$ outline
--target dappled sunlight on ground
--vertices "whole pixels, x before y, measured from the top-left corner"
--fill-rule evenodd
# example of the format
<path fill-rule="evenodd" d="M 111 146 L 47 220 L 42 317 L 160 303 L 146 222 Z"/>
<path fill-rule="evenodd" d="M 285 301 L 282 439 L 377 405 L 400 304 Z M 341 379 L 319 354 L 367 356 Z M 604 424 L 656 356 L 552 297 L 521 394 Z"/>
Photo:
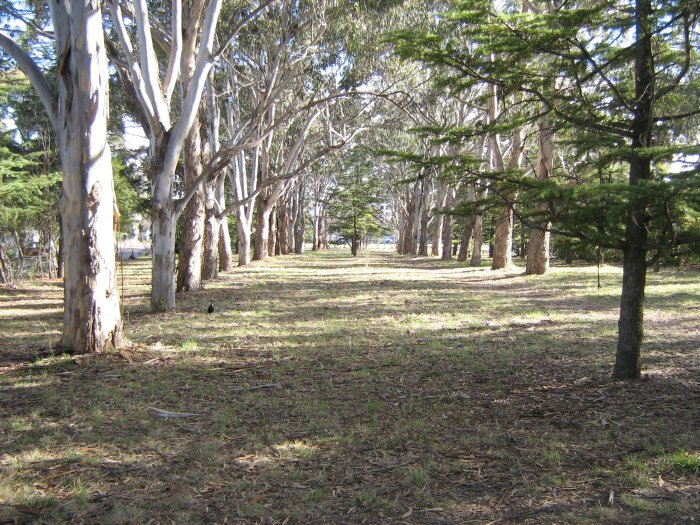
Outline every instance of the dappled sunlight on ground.
<path fill-rule="evenodd" d="M 356 259 L 337 250 L 278 258 L 225 273 L 199 291 L 178 296 L 176 311 L 149 313 L 148 261 L 124 261 L 124 325 L 131 345 L 121 352 L 96 356 L 52 357 L 46 352 L 60 334 L 60 287 L 30 283 L 25 290 L 0 290 L 0 348 L 0 400 L 5 410 L 0 421 L 0 520 L 91 523 L 236 523 L 249 524 L 366 523 L 690 523 L 700 512 L 700 280 L 697 273 L 668 270 L 649 275 L 643 381 L 611 382 L 621 275 L 619 268 L 602 265 L 600 290 L 595 267 L 556 267 L 545 277 L 524 276 L 521 269 L 497 272 L 429 258 L 410 259 L 385 252 L 369 252 Z M 210 300 L 217 306 L 213 314 L 205 313 Z"/>

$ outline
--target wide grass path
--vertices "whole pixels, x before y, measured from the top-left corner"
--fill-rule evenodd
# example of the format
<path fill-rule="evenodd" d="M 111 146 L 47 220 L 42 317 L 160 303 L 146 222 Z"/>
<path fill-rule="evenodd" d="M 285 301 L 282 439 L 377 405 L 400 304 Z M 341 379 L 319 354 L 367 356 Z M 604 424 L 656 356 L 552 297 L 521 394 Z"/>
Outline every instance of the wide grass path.
<path fill-rule="evenodd" d="M 175 312 L 155 314 L 148 311 L 149 262 L 140 259 L 123 266 L 124 324 L 131 346 L 119 354 L 42 357 L 60 338 L 61 283 L 28 282 L 19 290 L 0 288 L 0 523 L 203 523 L 278 524 L 639 523 L 696 523 L 700 515 L 700 274 L 666 269 L 649 277 L 643 381 L 612 382 L 620 283 L 619 268 L 602 267 L 602 288 L 597 288 L 595 267 L 560 267 L 544 277 L 525 277 L 521 271 L 498 272 L 427 258 L 407 259 L 385 252 L 370 252 L 354 259 L 340 250 L 279 258 L 227 273 L 201 291 L 180 296 Z M 206 314 L 210 300 L 216 312 Z"/>

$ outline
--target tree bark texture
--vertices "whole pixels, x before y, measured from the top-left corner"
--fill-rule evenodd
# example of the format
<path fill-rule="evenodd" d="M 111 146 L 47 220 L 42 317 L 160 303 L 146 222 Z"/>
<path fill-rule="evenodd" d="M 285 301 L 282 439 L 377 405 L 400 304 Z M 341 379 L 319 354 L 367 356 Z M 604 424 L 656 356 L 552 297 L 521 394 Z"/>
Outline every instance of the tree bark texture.
<path fill-rule="evenodd" d="M 14 283 L 13 273 L 10 265 L 5 256 L 2 244 L 0 240 L 0 282 L 11 285 Z"/>
<path fill-rule="evenodd" d="M 305 191 L 304 184 L 300 184 L 298 196 L 298 204 L 297 215 L 294 227 L 294 254 L 301 254 L 304 252 L 305 222 L 305 215 L 304 211 L 305 205 Z"/>
<path fill-rule="evenodd" d="M 269 218 L 269 228 L 270 234 L 268 237 L 268 244 L 267 248 L 269 256 L 275 256 L 280 255 L 280 247 L 277 238 L 278 227 L 277 225 L 279 217 L 278 216 L 277 206 L 273 205 Z"/>
<path fill-rule="evenodd" d="M 204 183 L 205 211 L 204 234 L 204 254 L 202 266 L 202 280 L 210 280 L 218 277 L 219 263 L 219 249 L 221 221 L 217 218 L 215 199 L 217 181 Z"/>
<path fill-rule="evenodd" d="M 427 248 L 428 242 L 428 227 L 430 216 L 430 202 L 432 185 L 431 181 L 424 179 L 423 185 L 420 220 L 420 230 L 418 238 L 418 256 L 427 256 L 428 252 Z"/>
<path fill-rule="evenodd" d="M 444 217 L 442 213 L 436 212 L 433 217 L 433 227 L 432 238 L 431 255 L 436 256 L 441 256 L 442 240 L 442 229 Z M 439 183 L 436 199 L 436 208 L 439 209 L 444 207 L 447 193 L 447 185 L 444 183 Z"/>
<path fill-rule="evenodd" d="M 107 137 L 108 97 L 108 68 L 103 35 L 100 1 L 94 0 L 81 0 L 67 5 L 51 1 L 57 49 L 62 53 L 58 58 L 58 113 L 58 135 L 63 173 L 63 192 L 60 205 L 63 224 L 65 260 L 64 277 L 64 305 L 62 346 L 78 353 L 99 352 L 123 346 L 123 335 L 116 276 L 114 226 L 115 201 L 110 150 Z"/>
<path fill-rule="evenodd" d="M 220 222 L 219 235 L 220 236 L 219 243 L 219 271 L 227 272 L 232 270 L 233 266 L 233 257 L 228 220 L 225 216 Z M 250 252 L 250 241 L 247 245 L 249 255 Z"/>
<path fill-rule="evenodd" d="M 642 208 L 628 212 L 623 253 L 623 277 L 620 313 L 618 324 L 618 341 L 613 376 L 617 379 L 633 379 L 641 376 L 641 348 L 643 337 L 644 300 L 647 268 L 646 263 L 648 234 L 646 224 L 649 219 L 646 209 Z M 636 0 L 635 95 L 636 101 L 632 126 L 633 133 L 632 148 L 638 150 L 649 147 L 653 144 L 654 69 L 651 37 L 650 20 L 652 16 L 651 0 Z M 651 160 L 641 152 L 630 159 L 629 183 L 632 187 L 651 179 Z"/>
<path fill-rule="evenodd" d="M 257 216 L 256 233 L 253 260 L 265 260 L 268 256 L 268 247 L 270 235 L 270 223 L 272 207 L 268 206 L 267 197 L 268 189 L 258 194 L 257 201 L 258 212 Z"/>
<path fill-rule="evenodd" d="M 550 222 L 541 222 L 530 230 L 525 274 L 530 275 L 541 275 L 546 273 L 549 268 L 550 242 Z M 554 153 L 554 131 L 549 121 L 549 115 L 546 113 L 541 116 L 539 127 L 539 146 L 535 170 L 536 179 L 545 180 L 551 176 Z M 542 204 L 540 208 L 546 205 Z"/>
<path fill-rule="evenodd" d="M 442 233 L 442 254 L 441 258 L 444 260 L 452 259 L 452 215 L 444 215 Z M 448 211 L 453 209 L 455 201 L 456 191 L 454 188 L 448 188 L 445 203 L 445 207 Z"/>
<path fill-rule="evenodd" d="M 506 269 L 512 266 L 512 244 L 513 222 L 513 209 L 509 203 L 498 208 L 495 223 L 494 246 L 492 264 L 491 270 Z"/>
<path fill-rule="evenodd" d="M 483 232 L 483 220 L 481 215 L 474 215 L 473 238 L 474 236 L 472 255 L 470 261 L 470 266 L 475 267 L 480 267 L 482 260 Z"/>
<path fill-rule="evenodd" d="M 474 224 L 476 219 L 476 215 L 472 215 L 465 218 L 464 223 L 464 228 L 457 259 L 461 262 L 467 261 L 468 253 L 469 244 L 470 244 L 474 229 Z"/>
<path fill-rule="evenodd" d="M 185 187 L 187 192 L 197 186 L 196 190 L 186 206 L 182 224 L 182 236 L 179 253 L 177 283 L 177 292 L 195 291 L 201 288 L 202 261 L 204 234 L 205 212 L 205 202 L 203 184 L 197 180 L 202 173 L 202 157 L 200 121 L 198 115 L 184 143 Z"/>

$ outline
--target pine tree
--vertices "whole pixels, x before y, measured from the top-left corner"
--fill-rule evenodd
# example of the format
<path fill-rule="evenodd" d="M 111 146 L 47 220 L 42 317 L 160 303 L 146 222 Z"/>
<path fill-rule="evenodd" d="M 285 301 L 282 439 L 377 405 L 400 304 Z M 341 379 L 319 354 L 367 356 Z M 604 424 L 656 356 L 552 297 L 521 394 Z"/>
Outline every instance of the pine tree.
<path fill-rule="evenodd" d="M 690 156 L 698 152 L 696 125 L 700 112 L 695 105 L 700 70 L 697 54 L 698 5 L 681 0 L 653 2 L 649 0 L 557 3 L 552 11 L 542 8 L 546 3 L 524 0 L 525 9 L 511 4 L 497 4 L 489 0 L 466 0 L 442 16 L 442 23 L 450 28 L 450 39 L 427 33 L 398 33 L 393 37 L 399 54 L 447 70 L 444 82 L 459 92 L 486 83 L 505 93 L 521 93 L 519 106 L 535 110 L 514 112 L 482 131 L 489 132 L 522 126 L 523 122 L 535 122 L 546 112 L 553 128 L 570 142 L 566 145 L 581 155 L 589 149 L 597 153 L 588 165 L 604 175 L 598 183 L 588 170 L 557 179 L 537 180 L 508 171 L 491 182 L 520 191 L 517 206 L 529 212 L 523 215 L 534 225 L 551 223 L 553 231 L 623 252 L 623 281 L 616 362 L 613 374 L 618 379 L 637 378 L 641 373 L 641 347 L 645 280 L 648 260 L 678 250 L 682 244 L 698 243 L 695 228 L 699 195 L 698 171 Z M 687 159 L 692 169 L 671 174 L 670 165 L 680 159 Z M 461 130 L 462 138 L 476 134 L 477 130 Z M 624 180 L 616 177 L 624 168 Z M 594 184 L 583 184 L 586 177 Z"/>

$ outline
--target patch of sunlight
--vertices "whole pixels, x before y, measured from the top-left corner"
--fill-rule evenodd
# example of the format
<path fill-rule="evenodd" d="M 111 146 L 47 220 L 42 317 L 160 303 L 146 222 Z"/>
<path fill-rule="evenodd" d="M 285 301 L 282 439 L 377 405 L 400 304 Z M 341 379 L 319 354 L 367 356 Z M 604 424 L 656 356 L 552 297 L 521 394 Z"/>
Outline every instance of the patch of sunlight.
<path fill-rule="evenodd" d="M 199 346 L 197 341 L 193 339 L 187 339 L 181 343 L 181 349 L 185 351 L 193 351 L 197 350 L 198 346 Z"/>
<path fill-rule="evenodd" d="M 302 441 L 297 440 L 295 441 L 287 442 L 274 446 L 274 449 L 277 450 L 281 457 L 288 459 L 310 458 L 318 455 L 319 451 L 317 446 L 306 443 Z"/>
<path fill-rule="evenodd" d="M 16 389 L 24 389 L 46 387 L 53 385 L 55 385 L 58 381 L 54 379 L 47 376 L 46 378 L 30 380 L 17 381 L 12 384 L 12 387 Z"/>
<path fill-rule="evenodd" d="M 234 459 L 234 462 L 247 468 L 265 467 L 274 464 L 277 460 L 268 454 L 248 454 L 250 455 L 241 456 Z"/>
<path fill-rule="evenodd" d="M 33 426 L 33 421 L 29 417 L 25 416 L 12 416 L 6 420 L 2 422 L 2 427 L 5 431 L 14 432 L 28 431 L 32 430 Z"/>
<path fill-rule="evenodd" d="M 51 453 L 41 448 L 34 448 L 18 454 L 6 454 L 0 457 L 0 464 L 9 465 L 15 468 L 26 468 L 28 463 L 36 463 L 60 459 L 60 456 L 54 453 Z"/>

